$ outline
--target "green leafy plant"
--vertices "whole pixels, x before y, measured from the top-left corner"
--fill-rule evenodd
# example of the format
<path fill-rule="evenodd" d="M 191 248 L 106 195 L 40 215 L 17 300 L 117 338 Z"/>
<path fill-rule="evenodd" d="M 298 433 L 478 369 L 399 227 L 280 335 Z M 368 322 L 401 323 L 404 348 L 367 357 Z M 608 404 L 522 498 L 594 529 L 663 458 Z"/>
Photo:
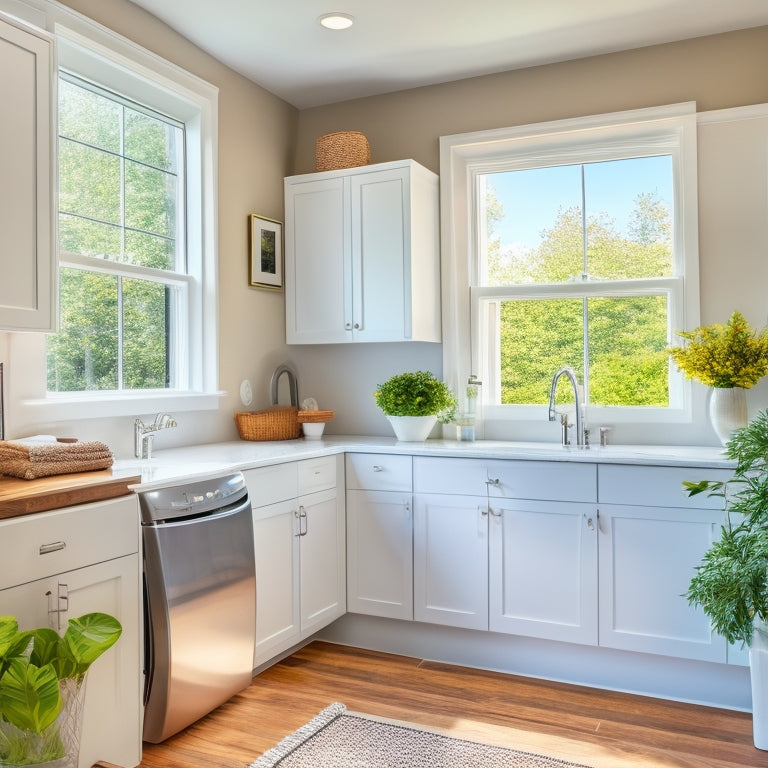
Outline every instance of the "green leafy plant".
<path fill-rule="evenodd" d="M 687 378 L 700 380 L 703 384 L 716 388 L 726 388 L 735 387 L 750 388 L 768 373 L 768 327 L 758 334 L 753 331 L 741 313 L 736 310 L 725 325 L 717 324 L 699 327 L 689 332 L 682 331 L 677 334 L 687 341 L 686 346 L 667 348 L 669 353 L 679 369 Z"/>
<path fill-rule="evenodd" d="M 737 462 L 733 478 L 726 483 L 712 481 L 686 482 L 684 486 L 690 496 L 705 492 L 710 495 L 723 497 L 726 510 L 726 521 L 721 530 L 721 537 L 706 551 L 686 594 L 691 605 L 700 605 L 710 618 L 714 629 L 732 643 L 751 644 L 754 619 L 768 621 L 768 411 L 761 411 L 746 427 L 735 431 L 725 448 L 726 455 Z"/>
<path fill-rule="evenodd" d="M 62 691 L 68 683 L 77 687 L 81 685 L 91 664 L 118 640 L 122 631 L 120 623 L 112 616 L 101 613 L 92 613 L 70 620 L 63 636 L 48 627 L 21 631 L 14 616 L 0 616 L 0 764 L 36 764 L 58 759 L 64 755 L 65 749 L 55 722 L 65 704 Z"/>
<path fill-rule="evenodd" d="M 449 421 L 457 406 L 456 398 L 447 385 L 429 372 L 419 371 L 417 372 L 406 372 L 392 377 L 383 384 L 379 385 L 374 394 L 378 406 L 387 416 L 421 416 L 436 415 L 443 420 Z"/>

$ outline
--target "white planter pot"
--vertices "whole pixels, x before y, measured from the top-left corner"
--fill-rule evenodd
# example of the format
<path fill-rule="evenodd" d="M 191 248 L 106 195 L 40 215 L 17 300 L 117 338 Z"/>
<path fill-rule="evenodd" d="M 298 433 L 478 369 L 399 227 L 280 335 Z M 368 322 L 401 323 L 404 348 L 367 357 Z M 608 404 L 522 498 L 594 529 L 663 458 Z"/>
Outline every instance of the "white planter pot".
<path fill-rule="evenodd" d="M 709 412 L 711 423 L 718 437 L 723 445 L 727 443 L 735 429 L 746 427 L 747 421 L 746 390 L 740 387 L 730 388 L 713 388 L 710 395 Z"/>
<path fill-rule="evenodd" d="M 750 660 L 753 724 L 753 739 L 755 747 L 762 750 L 768 750 L 768 625 L 755 617 L 753 625 L 753 633 L 749 656 Z"/>
<path fill-rule="evenodd" d="M 434 414 L 429 416 L 387 416 L 399 441 L 408 442 L 424 442 L 437 422 L 437 418 Z"/>

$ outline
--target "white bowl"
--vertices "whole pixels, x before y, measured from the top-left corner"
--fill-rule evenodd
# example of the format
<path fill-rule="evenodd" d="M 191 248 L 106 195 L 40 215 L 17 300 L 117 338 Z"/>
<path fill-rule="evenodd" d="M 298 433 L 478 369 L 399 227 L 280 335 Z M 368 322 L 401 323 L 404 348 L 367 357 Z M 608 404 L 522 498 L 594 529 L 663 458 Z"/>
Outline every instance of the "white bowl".
<path fill-rule="evenodd" d="M 303 422 L 302 425 L 303 434 L 306 439 L 318 439 L 322 436 L 326 422 Z"/>

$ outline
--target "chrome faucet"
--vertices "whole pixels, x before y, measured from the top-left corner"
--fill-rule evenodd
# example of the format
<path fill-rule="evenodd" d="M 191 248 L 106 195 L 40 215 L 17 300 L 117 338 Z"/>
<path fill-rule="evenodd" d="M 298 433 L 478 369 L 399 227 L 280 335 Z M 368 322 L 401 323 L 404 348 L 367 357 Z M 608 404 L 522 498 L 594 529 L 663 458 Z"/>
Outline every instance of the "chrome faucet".
<path fill-rule="evenodd" d="M 140 418 L 136 418 L 134 424 L 135 452 L 135 456 L 140 459 L 151 459 L 153 437 L 160 430 L 177 426 L 177 422 L 173 417 L 166 413 L 158 413 L 154 418 L 153 422 L 147 425 Z"/>
<path fill-rule="evenodd" d="M 553 378 L 550 391 L 548 419 L 554 422 L 556 416 L 555 401 L 556 387 L 561 376 L 565 375 L 572 385 L 575 403 L 577 446 L 582 447 L 588 447 L 587 432 L 585 428 L 579 387 L 575 371 L 569 366 L 564 366 L 556 372 Z M 565 447 L 569 444 L 567 414 L 561 414 L 562 434 L 562 443 Z"/>

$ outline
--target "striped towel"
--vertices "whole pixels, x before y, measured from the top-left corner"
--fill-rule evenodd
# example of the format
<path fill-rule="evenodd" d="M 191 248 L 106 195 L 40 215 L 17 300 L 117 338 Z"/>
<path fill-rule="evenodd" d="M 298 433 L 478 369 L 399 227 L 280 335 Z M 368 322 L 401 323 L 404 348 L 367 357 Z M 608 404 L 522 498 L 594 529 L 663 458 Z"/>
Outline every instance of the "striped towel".
<path fill-rule="evenodd" d="M 0 474 L 12 476 L 28 480 L 48 476 L 104 469 L 111 467 L 113 463 L 113 454 L 107 445 L 98 441 L 68 443 L 46 442 L 0 441 Z"/>

